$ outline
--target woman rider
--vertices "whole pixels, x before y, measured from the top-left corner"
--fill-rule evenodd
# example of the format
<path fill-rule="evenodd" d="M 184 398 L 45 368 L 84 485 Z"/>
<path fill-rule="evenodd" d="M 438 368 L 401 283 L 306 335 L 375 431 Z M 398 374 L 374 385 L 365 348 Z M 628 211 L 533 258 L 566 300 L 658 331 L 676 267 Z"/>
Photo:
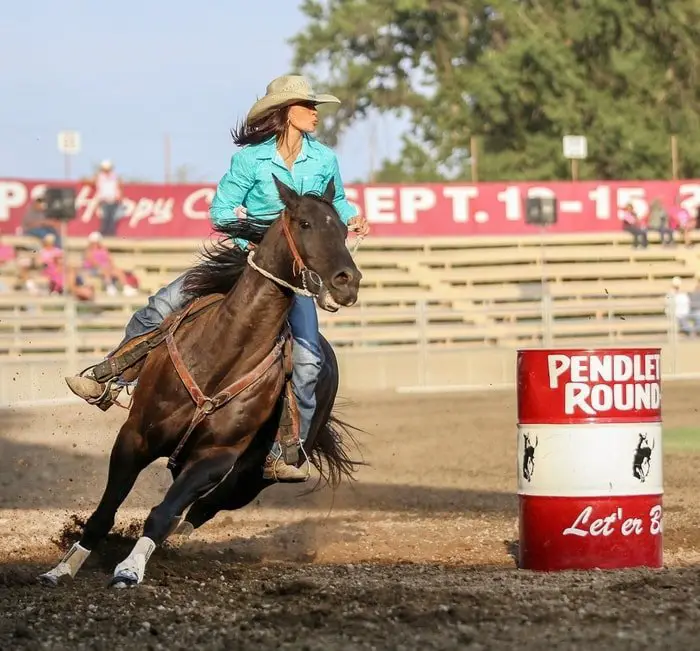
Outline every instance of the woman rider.
<path fill-rule="evenodd" d="M 300 193 L 314 191 L 322 193 L 331 178 L 335 181 L 336 195 L 333 203 L 343 222 L 364 236 L 370 231 L 365 218 L 358 216 L 346 199 L 336 156 L 333 151 L 311 137 L 318 123 L 317 105 L 327 103 L 340 103 L 336 97 L 327 94 L 315 95 L 308 81 L 303 76 L 290 75 L 276 78 L 267 86 L 266 95 L 252 106 L 242 127 L 234 131 L 234 143 L 243 148 L 233 154 L 229 169 L 220 180 L 209 212 L 215 227 L 223 227 L 248 213 L 259 219 L 275 220 L 283 208 L 272 178 L 273 173 L 283 182 Z M 292 380 L 300 414 L 300 440 L 305 442 L 316 405 L 315 389 L 322 364 L 316 308 L 313 297 L 295 295 L 288 319 L 292 330 L 294 366 Z M 136 312 L 126 327 L 126 336 L 120 345 L 157 327 L 165 317 L 184 303 L 182 289 L 184 274 L 149 298 L 148 305 Z M 284 463 L 279 446 L 276 442 L 265 462 L 263 473 L 266 478 L 281 481 L 298 481 L 307 477 L 302 470 Z M 68 385 L 75 394 L 87 400 L 100 397 L 105 387 L 87 374 L 66 378 Z M 247 247 L 250 243 L 238 241 L 238 246 Z"/>

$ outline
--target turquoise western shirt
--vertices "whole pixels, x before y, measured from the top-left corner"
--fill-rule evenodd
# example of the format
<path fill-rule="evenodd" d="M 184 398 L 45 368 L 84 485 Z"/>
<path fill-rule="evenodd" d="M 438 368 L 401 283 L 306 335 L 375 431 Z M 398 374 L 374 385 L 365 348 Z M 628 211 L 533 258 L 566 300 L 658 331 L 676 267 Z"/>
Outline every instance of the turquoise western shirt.
<path fill-rule="evenodd" d="M 300 152 L 290 172 L 277 151 L 274 137 L 256 145 L 248 145 L 233 154 L 229 170 L 221 178 L 211 205 L 210 214 L 215 227 L 224 227 L 238 219 L 234 212 L 235 207 L 244 206 L 250 217 L 272 221 L 277 218 L 284 206 L 279 197 L 272 175 L 301 194 L 311 191 L 322 194 L 331 178 L 335 180 L 335 195 L 333 203 L 342 221 L 346 223 L 356 215 L 356 210 L 347 201 L 340 174 L 336 155 L 331 149 L 305 134 Z M 244 241 L 236 240 L 244 246 Z"/>

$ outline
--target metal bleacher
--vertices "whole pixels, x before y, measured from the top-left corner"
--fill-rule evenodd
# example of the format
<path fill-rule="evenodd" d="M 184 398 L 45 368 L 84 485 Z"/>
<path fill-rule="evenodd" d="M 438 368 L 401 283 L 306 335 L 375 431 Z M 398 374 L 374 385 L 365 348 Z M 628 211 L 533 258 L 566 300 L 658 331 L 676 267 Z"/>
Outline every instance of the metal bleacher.
<path fill-rule="evenodd" d="M 682 278 L 688 289 L 699 268 L 698 253 L 683 246 L 663 247 L 653 240 L 647 249 L 632 249 L 627 235 L 623 232 L 525 237 L 412 238 L 396 239 L 368 237 L 354 256 L 364 275 L 358 304 L 334 314 L 318 311 L 323 334 L 337 347 L 514 346 L 547 342 L 573 346 L 591 341 L 627 342 L 646 341 L 667 336 L 670 328 L 664 299 L 674 275 Z M 120 342 L 128 316 L 146 301 L 147 296 L 197 262 L 201 241 L 192 239 L 132 240 L 107 238 L 106 242 L 117 264 L 138 276 L 143 294 L 132 298 L 99 296 L 91 302 L 67 301 L 61 297 L 33 296 L 20 291 L 0 295 L 0 355 L 61 355 L 70 347 L 75 353 L 102 355 Z M 68 245 L 68 260 L 78 264 L 86 238 L 70 238 Z M 3 241 L 20 249 L 33 245 L 27 238 L 5 237 Z"/>

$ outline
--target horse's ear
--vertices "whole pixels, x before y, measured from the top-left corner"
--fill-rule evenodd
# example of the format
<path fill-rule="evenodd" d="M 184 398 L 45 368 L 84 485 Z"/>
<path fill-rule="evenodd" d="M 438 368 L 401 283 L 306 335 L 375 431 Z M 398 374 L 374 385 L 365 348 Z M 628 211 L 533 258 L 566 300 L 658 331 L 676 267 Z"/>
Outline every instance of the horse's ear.
<path fill-rule="evenodd" d="M 292 209 L 298 204 L 300 198 L 298 193 L 293 189 L 283 183 L 273 174 L 271 174 L 281 200 L 287 208 Z"/>
<path fill-rule="evenodd" d="M 335 184 L 334 179 L 332 176 L 328 183 L 324 192 L 323 197 L 328 203 L 333 203 L 335 196 Z"/>

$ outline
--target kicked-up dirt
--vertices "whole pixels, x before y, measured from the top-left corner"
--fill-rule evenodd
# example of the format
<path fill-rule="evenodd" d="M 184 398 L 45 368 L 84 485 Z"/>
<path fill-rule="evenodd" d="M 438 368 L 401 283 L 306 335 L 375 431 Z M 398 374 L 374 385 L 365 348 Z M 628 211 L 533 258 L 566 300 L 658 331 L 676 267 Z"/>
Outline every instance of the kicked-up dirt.
<path fill-rule="evenodd" d="M 273 486 L 244 510 L 220 514 L 179 547 L 169 544 L 152 555 L 143 585 L 125 591 L 106 588 L 115 565 L 128 553 L 150 508 L 160 500 L 170 481 L 163 461 L 145 471 L 119 514 L 116 530 L 90 558 L 73 582 L 51 590 L 36 583 L 36 576 L 56 563 L 98 501 L 104 488 L 109 450 L 125 413 L 79 405 L 1 412 L 0 421 L 0 649 L 511 649 L 641 649 L 695 647 L 700 616 L 699 453 L 686 449 L 665 451 L 664 569 L 540 574 L 517 569 L 517 507 L 515 467 L 515 395 L 493 392 L 430 396 L 358 395 L 339 415 L 367 432 L 359 435 L 366 466 L 360 470 L 354 483 L 305 495 L 306 486 Z M 673 382 L 664 386 L 665 427 L 697 425 L 696 384 Z"/>

